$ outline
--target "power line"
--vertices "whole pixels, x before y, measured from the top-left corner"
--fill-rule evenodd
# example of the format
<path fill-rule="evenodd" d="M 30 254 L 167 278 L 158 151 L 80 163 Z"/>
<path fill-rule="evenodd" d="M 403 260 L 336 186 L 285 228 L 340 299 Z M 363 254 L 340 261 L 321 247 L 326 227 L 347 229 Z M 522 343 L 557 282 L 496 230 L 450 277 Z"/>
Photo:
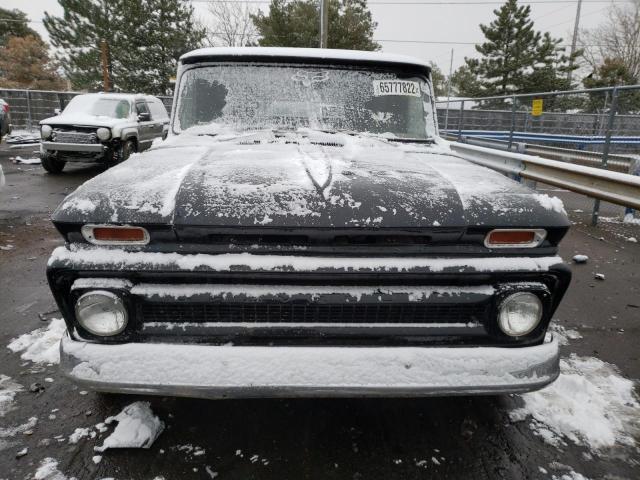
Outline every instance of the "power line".
<path fill-rule="evenodd" d="M 481 44 L 485 41 L 484 40 L 475 42 L 447 41 L 425 40 L 394 39 L 388 39 L 374 38 L 373 40 L 378 42 L 397 43 L 429 44 L 438 45 L 469 45 L 471 46 Z M 211 34 L 216 35 L 229 34 L 228 32 L 210 32 Z M 257 37 L 261 34 L 246 34 L 238 33 L 232 35 L 247 35 Z M 583 46 L 590 47 L 601 47 L 605 45 L 593 44 Z M 10 19 L 0 19 L 0 22 L 12 21 L 17 21 Z M 561 44 L 561 46 L 570 46 L 565 44 Z M 42 23 L 41 21 L 36 23 Z"/>

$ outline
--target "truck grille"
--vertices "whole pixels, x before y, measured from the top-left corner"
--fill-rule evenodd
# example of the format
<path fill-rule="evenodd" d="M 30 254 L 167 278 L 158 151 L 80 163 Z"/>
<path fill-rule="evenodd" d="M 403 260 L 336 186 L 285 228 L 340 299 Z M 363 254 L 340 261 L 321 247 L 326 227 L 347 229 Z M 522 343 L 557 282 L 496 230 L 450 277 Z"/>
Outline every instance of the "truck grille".
<path fill-rule="evenodd" d="M 462 304 L 435 304 L 419 303 L 367 304 L 352 305 L 348 304 L 280 303 L 275 302 L 267 303 L 226 303 L 221 302 L 207 303 L 163 303 L 143 302 L 141 306 L 142 322 L 151 322 L 236 323 L 397 323 L 458 323 L 481 322 L 487 317 L 489 302 L 480 303 Z"/>
<path fill-rule="evenodd" d="M 53 141 L 61 143 L 91 144 L 98 143 L 97 137 L 95 133 L 66 132 L 64 131 L 55 131 L 52 139 Z"/>

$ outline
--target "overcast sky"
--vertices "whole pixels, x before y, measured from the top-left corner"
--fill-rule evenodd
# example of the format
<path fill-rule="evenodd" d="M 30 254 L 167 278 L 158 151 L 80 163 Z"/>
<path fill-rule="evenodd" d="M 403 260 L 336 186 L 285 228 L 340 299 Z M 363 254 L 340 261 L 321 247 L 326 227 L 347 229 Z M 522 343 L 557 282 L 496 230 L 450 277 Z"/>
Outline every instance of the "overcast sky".
<path fill-rule="evenodd" d="M 384 52 L 406 54 L 433 61 L 448 73 L 451 48 L 454 48 L 454 69 L 464 63 L 464 56 L 475 56 L 473 44 L 484 39 L 478 24 L 488 24 L 493 18 L 493 11 L 503 2 L 487 0 L 370 0 L 370 6 L 374 19 L 379 24 L 374 37 L 381 43 Z M 577 1 L 549 0 L 523 0 L 522 4 L 531 1 L 532 17 L 538 30 L 551 32 L 552 36 L 564 38 L 566 44 L 570 43 L 576 11 Z M 59 16 L 63 11 L 56 0 L 0 0 L 2 8 L 19 8 L 26 12 L 34 23 L 30 25 L 47 39 L 46 32 L 41 22 L 45 11 Z M 580 25 L 589 28 L 598 24 L 605 16 L 611 0 L 584 0 Z M 195 0 L 193 4 L 197 14 L 205 23 L 209 17 L 204 1 Z M 407 41 L 440 42 L 458 42 L 471 44 L 421 43 L 404 43 Z M 433 3 L 443 2 L 447 5 L 407 4 L 412 2 Z M 387 5 L 374 4 L 382 1 L 393 4 Z M 393 42 L 388 40 L 400 40 L 405 42 Z M 263 9 L 269 4 L 266 0 Z"/>

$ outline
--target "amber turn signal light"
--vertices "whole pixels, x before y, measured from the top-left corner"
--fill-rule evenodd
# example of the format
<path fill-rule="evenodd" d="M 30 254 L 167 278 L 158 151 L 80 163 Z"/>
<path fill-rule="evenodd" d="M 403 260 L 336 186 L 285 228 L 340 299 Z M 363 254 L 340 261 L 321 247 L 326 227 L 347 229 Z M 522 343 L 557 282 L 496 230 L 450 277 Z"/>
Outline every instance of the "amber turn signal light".
<path fill-rule="evenodd" d="M 532 248 L 536 247 L 542 243 L 546 237 L 546 230 L 540 229 L 496 229 L 489 232 L 486 237 L 484 243 L 487 248 Z"/>
<path fill-rule="evenodd" d="M 82 236 L 89 242 L 98 245 L 144 245 L 149 243 L 149 235 L 146 229 L 141 227 L 119 226 L 93 225 L 86 225 L 82 227 Z"/>

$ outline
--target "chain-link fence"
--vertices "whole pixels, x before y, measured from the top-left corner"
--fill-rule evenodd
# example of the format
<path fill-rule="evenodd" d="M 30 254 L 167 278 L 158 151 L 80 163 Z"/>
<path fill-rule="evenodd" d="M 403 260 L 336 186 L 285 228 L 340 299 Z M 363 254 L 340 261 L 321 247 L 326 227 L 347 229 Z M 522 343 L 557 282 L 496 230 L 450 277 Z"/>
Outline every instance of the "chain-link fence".
<path fill-rule="evenodd" d="M 0 89 L 0 98 L 5 100 L 9 104 L 10 108 L 11 120 L 14 130 L 25 130 L 30 131 L 35 129 L 40 121 L 51 116 L 55 115 L 55 110 L 64 108 L 72 98 L 85 92 L 65 92 L 34 90 Z M 162 100 L 170 114 L 172 103 L 172 97 L 166 96 L 157 96 Z"/>
<path fill-rule="evenodd" d="M 532 154 L 551 159 L 608 169 L 636 175 L 640 174 L 638 158 L 640 151 L 640 85 L 635 85 L 557 92 L 549 92 L 475 98 L 440 100 L 436 102 L 441 135 L 448 139 L 477 144 L 494 148 Z M 599 201 L 595 199 L 592 223 L 597 223 Z"/>
<path fill-rule="evenodd" d="M 437 102 L 440 129 L 443 134 L 451 138 L 473 137 L 506 142 L 511 146 L 514 142 L 526 142 L 542 145 L 603 153 L 607 148 L 610 153 L 636 153 L 640 148 L 640 85 L 558 92 L 549 92 L 463 99 L 441 100 Z"/>

